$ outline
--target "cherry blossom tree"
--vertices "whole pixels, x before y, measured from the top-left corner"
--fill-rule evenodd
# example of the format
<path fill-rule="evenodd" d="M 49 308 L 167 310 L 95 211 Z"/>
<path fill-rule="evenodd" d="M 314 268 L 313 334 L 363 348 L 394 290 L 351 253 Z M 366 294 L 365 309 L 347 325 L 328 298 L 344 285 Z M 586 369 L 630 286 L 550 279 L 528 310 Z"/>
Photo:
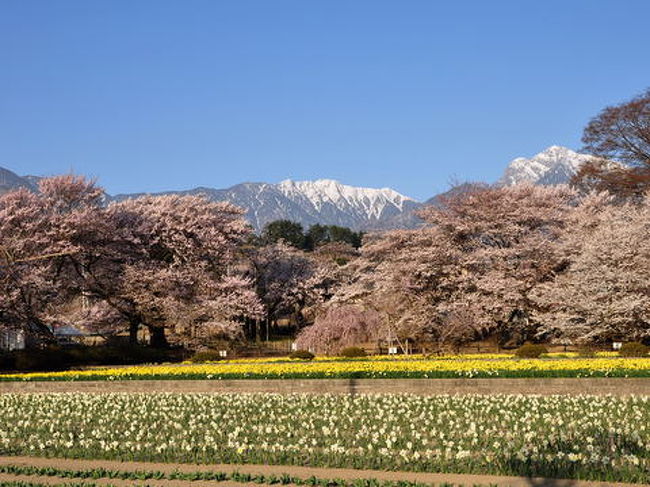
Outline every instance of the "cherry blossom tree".
<path fill-rule="evenodd" d="M 566 233 L 564 247 L 571 264 L 553 280 L 540 284 L 532 295 L 540 307 L 536 318 L 544 324 L 541 331 L 552 337 L 587 343 L 615 340 L 641 340 L 650 337 L 650 244 L 648 237 L 650 226 L 650 202 L 647 197 L 642 202 L 617 205 L 606 204 L 602 196 L 592 200 L 576 211 Z"/>
<path fill-rule="evenodd" d="M 50 324 L 58 306 L 62 305 L 70 296 L 69 275 L 66 266 L 67 259 L 80 250 L 75 236 L 83 231 L 79 226 L 81 222 L 88 220 L 91 214 L 99 209 L 103 192 L 91 181 L 72 175 L 67 175 L 41 180 L 38 194 L 21 189 L 0 196 L 0 287 L 0 322 L 5 326 L 20 327 L 35 333 L 41 337 L 51 337 Z"/>
<path fill-rule="evenodd" d="M 242 218 L 243 211 L 227 203 L 214 203 L 198 196 L 150 196 L 104 205 L 103 191 L 92 182 L 76 176 L 64 176 L 41 180 L 39 194 L 22 190 L 4 195 L 0 200 L 0 246 L 4 256 L 0 274 L 0 313 L 4 323 L 35 327 L 46 335 L 49 331 L 48 323 L 66 321 L 106 334 L 129 330 L 131 339 L 136 340 L 139 326 L 148 328 L 153 346 L 165 346 L 168 337 L 188 345 L 204 341 L 209 334 L 236 335 L 240 331 L 242 318 L 261 315 L 262 308 L 250 281 L 242 277 L 237 268 L 240 246 L 251 231 Z M 70 304 L 80 300 L 81 311 Z"/>
<path fill-rule="evenodd" d="M 281 241 L 277 243 L 253 250 L 249 255 L 251 267 L 249 274 L 255 284 L 257 292 L 265 307 L 265 322 L 267 330 L 277 322 L 279 318 L 290 316 L 298 326 L 303 326 L 314 313 L 314 309 L 332 297 L 340 279 L 338 269 L 339 267 L 334 258 L 321 254 L 307 253 Z"/>
<path fill-rule="evenodd" d="M 539 283 L 548 279 L 566 264 L 565 255 L 559 251 L 559 240 L 576 203 L 576 193 L 568 187 L 542 187 L 523 185 L 504 188 L 474 187 L 470 190 L 450 193 L 450 197 L 440 200 L 436 206 L 422 210 L 421 217 L 428 223 L 424 228 L 408 231 L 395 231 L 368 239 L 362 250 L 361 258 L 350 265 L 355 269 L 349 283 L 343 286 L 331 302 L 352 304 L 375 310 L 382 316 L 378 336 L 385 340 L 429 342 L 457 347 L 464 342 L 497 334 L 501 343 L 517 343 L 535 336 L 537 324 L 530 319 L 535 306 L 528 294 Z"/>
<path fill-rule="evenodd" d="M 470 309 L 483 335 L 497 333 L 502 343 L 510 342 L 516 344 L 534 336 L 536 324 L 530 320 L 535 307 L 528 294 L 536 285 L 549 279 L 567 264 L 559 243 L 577 201 L 575 192 L 566 186 L 549 187 L 520 185 L 512 187 L 479 189 L 445 201 L 441 207 L 425 209 L 421 215 L 429 224 L 439 229 L 457 257 L 454 263 L 455 271 L 444 281 L 449 293 L 437 309 L 444 315 Z"/>
<path fill-rule="evenodd" d="M 450 267 L 452 255 L 442 246 L 436 229 L 427 228 L 413 231 L 394 231 L 386 234 L 369 237 L 362 249 L 361 257 L 350 263 L 348 267 L 348 279 L 342 282 L 339 290 L 332 300 L 332 305 L 349 304 L 376 311 L 381 317 L 373 334 L 375 340 L 399 345 L 406 351 L 406 341 L 432 341 L 435 324 L 435 307 L 440 297 L 438 281 Z"/>
<path fill-rule="evenodd" d="M 121 315 L 127 323 L 133 341 L 140 326 L 148 328 L 153 346 L 166 346 L 169 334 L 173 340 L 188 344 L 203 339 L 208 328 L 230 337 L 242 331 L 239 319 L 249 316 L 258 316 L 263 309 L 252 291 L 252 283 L 237 274 L 238 249 L 250 231 L 242 217 L 244 211 L 227 203 L 213 203 L 201 196 L 172 196 L 147 196 L 110 204 L 102 214 L 110 234 L 100 231 L 85 241 L 84 251 L 72 257 L 86 294 L 105 303 Z"/>
<path fill-rule="evenodd" d="M 379 315 L 371 310 L 363 310 L 357 307 L 348 305 L 349 306 L 332 306 L 325 313 L 318 316 L 314 324 L 302 330 L 298 336 L 296 343 L 299 348 L 308 349 L 316 353 L 331 354 L 337 353 L 344 348 L 366 342 L 372 339 L 378 327 L 380 319 Z"/>

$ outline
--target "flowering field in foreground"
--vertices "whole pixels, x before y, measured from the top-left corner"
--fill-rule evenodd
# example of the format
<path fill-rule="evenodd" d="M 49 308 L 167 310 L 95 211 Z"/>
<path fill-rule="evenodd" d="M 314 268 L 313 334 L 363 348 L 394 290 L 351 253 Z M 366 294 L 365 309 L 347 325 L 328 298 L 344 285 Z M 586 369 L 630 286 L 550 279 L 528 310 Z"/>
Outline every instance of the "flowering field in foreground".
<path fill-rule="evenodd" d="M 12 374 L 0 375 L 0 380 L 8 381 L 51 380 L 118 380 L 151 379 L 274 379 L 287 378 L 430 378 L 485 377 L 489 378 L 544 377 L 650 377 L 650 358 L 622 358 L 610 356 L 600 356 L 593 358 L 583 358 L 567 356 L 536 359 L 520 359 L 505 355 L 466 355 L 429 358 L 421 357 L 402 359 L 377 359 L 296 361 L 260 359 L 256 360 L 228 361 L 206 364 L 187 364 L 138 366 L 44 373 Z"/>
<path fill-rule="evenodd" d="M 587 396 L 454 396 L 362 395 L 358 396 L 249 394 L 6 394 L 0 396 L 0 454 L 197 463 L 259 463 L 445 472 L 508 474 L 650 482 L 650 397 L 619 398 Z"/>

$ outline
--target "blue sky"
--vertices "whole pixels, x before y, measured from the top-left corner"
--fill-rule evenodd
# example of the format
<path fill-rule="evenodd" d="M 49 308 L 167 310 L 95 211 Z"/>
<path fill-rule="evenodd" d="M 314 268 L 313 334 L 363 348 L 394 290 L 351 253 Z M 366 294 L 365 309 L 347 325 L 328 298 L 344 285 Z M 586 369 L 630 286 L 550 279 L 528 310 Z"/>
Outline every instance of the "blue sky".
<path fill-rule="evenodd" d="M 564 1 L 268 0 L 110 0 L 0 0 L 0 165 L 22 174 L 52 174 L 72 171 L 95 176 L 111 193 L 191 188 L 198 185 L 224 187 L 244 181 L 279 181 L 283 179 L 335 178 L 349 184 L 392 188 L 422 200 L 446 188 L 450 179 L 493 181 L 514 156 L 532 155 L 553 143 L 579 149 L 582 128 L 603 106 L 628 99 L 650 85 L 650 0 Z"/>

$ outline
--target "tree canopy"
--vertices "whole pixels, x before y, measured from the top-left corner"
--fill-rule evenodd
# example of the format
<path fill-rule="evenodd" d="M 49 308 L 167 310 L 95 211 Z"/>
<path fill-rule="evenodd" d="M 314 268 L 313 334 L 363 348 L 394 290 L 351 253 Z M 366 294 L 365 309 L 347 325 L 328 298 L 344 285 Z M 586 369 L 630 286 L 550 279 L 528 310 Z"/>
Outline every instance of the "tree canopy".
<path fill-rule="evenodd" d="M 650 189 L 650 88 L 642 94 L 626 102 L 605 108 L 588 123 L 583 134 L 584 151 L 595 156 L 595 160 L 584 165 L 575 177 L 573 183 L 587 190 L 608 191 L 621 197 L 640 196 Z"/>

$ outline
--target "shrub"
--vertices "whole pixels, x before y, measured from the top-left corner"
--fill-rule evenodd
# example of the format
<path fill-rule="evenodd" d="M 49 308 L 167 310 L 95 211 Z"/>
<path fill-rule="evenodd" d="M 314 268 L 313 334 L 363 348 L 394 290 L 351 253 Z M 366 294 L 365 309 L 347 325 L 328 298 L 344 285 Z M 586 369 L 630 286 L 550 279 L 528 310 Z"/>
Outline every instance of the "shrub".
<path fill-rule="evenodd" d="M 622 345 L 619 351 L 619 356 L 624 357 L 643 357 L 647 356 L 650 351 L 649 347 L 641 343 L 637 342 L 630 342 Z"/>
<path fill-rule="evenodd" d="M 73 365 L 134 365 L 144 363 L 157 363 L 175 361 L 176 350 L 166 349 L 158 349 L 140 345 L 122 344 L 116 344 L 115 345 L 85 346 L 72 347 L 66 350 L 71 357 Z"/>
<path fill-rule="evenodd" d="M 15 369 L 15 358 L 14 354 L 8 352 L 0 352 L 0 370 L 11 370 Z"/>
<path fill-rule="evenodd" d="M 343 349 L 339 352 L 339 356 L 349 358 L 361 357 L 365 357 L 368 355 L 367 354 L 363 348 L 357 347 L 348 347 Z"/>
<path fill-rule="evenodd" d="M 23 371 L 58 371 L 68 369 L 73 361 L 72 356 L 65 350 L 55 347 L 50 347 L 41 349 L 31 349 L 19 350 L 14 352 L 14 365 L 16 370 Z"/>
<path fill-rule="evenodd" d="M 198 363 L 216 361 L 223 360 L 223 357 L 219 356 L 219 351 L 215 350 L 204 350 L 195 353 L 189 360 L 194 363 Z"/>
<path fill-rule="evenodd" d="M 315 355 L 307 350 L 297 350 L 293 352 L 289 355 L 290 360 L 291 359 L 306 360 L 313 360 L 315 357 Z"/>
<path fill-rule="evenodd" d="M 0 354 L 0 370 L 35 371 L 57 371 L 75 367 L 91 365 L 135 365 L 145 363 L 158 363 L 176 361 L 181 360 L 182 349 L 156 349 L 139 345 L 122 344 L 114 346 L 87 346 L 79 345 L 66 347 L 52 346 L 44 348 L 32 348 L 7 352 Z"/>
<path fill-rule="evenodd" d="M 536 344 L 525 344 L 515 351 L 515 356 L 522 358 L 539 358 L 543 354 L 548 353 L 548 351 L 544 345 Z"/>

